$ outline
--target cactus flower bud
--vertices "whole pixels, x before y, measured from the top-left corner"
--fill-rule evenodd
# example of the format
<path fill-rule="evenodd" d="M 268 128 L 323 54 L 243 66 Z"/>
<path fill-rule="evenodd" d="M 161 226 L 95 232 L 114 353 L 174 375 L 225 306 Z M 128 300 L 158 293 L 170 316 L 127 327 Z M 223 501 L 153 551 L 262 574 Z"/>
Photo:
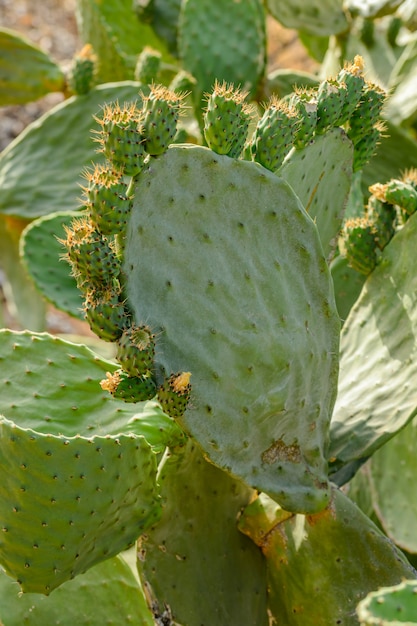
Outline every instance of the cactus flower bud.
<path fill-rule="evenodd" d="M 156 393 L 156 387 L 151 377 L 145 376 L 132 377 L 120 369 L 112 373 L 106 372 L 106 378 L 100 382 L 100 386 L 104 391 L 108 391 L 114 398 L 122 400 L 131 403 L 141 402 L 152 399 Z"/>
<path fill-rule="evenodd" d="M 377 251 L 376 235 L 373 223 L 368 218 L 360 217 L 346 220 L 342 230 L 341 238 L 339 244 L 341 254 L 346 257 L 350 266 L 357 271 L 363 274 L 367 275 L 375 268 L 377 261 Z"/>
<path fill-rule="evenodd" d="M 132 377 L 148 375 L 154 369 L 155 337 L 148 326 L 144 325 L 139 326 L 133 325 L 124 330 L 122 335 L 118 341 L 116 358 L 121 365 L 122 369 Z"/>
<path fill-rule="evenodd" d="M 86 95 L 92 88 L 96 81 L 96 57 L 90 44 L 86 44 L 79 53 L 75 55 L 68 73 L 67 80 L 69 90 L 76 95 Z"/>
<path fill-rule="evenodd" d="M 212 93 L 207 95 L 207 106 L 204 116 L 204 134 L 208 145 L 211 149 L 219 154 L 238 156 L 241 152 L 246 141 L 247 134 L 251 117 L 251 107 L 245 103 L 247 93 L 234 88 L 233 85 L 228 85 L 224 82 L 221 84 L 216 81 L 214 88 Z"/>
<path fill-rule="evenodd" d="M 290 150 L 299 127 L 299 118 L 296 110 L 290 107 L 284 102 L 273 96 L 270 101 L 263 115 L 258 123 L 251 141 L 251 148 L 253 159 L 271 171 L 275 171 L 281 166 L 284 159 Z"/>
<path fill-rule="evenodd" d="M 173 140 L 177 131 L 177 124 L 181 110 L 181 106 L 184 95 L 175 93 L 160 85 L 158 86 L 153 85 L 149 96 L 143 96 L 143 126 L 142 131 L 145 143 L 145 148 L 148 154 L 155 156 L 159 155 L 166 151 L 169 145 Z"/>
<path fill-rule="evenodd" d="M 190 397 L 191 389 L 190 378 L 192 373 L 188 372 L 180 372 L 182 373 L 173 374 L 158 388 L 158 399 L 165 413 L 174 418 L 178 418 L 183 415 L 187 406 Z"/>

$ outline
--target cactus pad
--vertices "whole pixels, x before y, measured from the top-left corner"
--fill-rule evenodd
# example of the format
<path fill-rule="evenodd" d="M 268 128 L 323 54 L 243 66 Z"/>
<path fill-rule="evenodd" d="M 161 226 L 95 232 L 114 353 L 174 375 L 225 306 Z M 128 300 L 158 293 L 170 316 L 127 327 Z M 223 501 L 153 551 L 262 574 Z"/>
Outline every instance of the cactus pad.
<path fill-rule="evenodd" d="M 97 624 L 129 624 L 129 626 L 155 626 L 151 613 L 147 606 L 138 582 L 129 566 L 122 557 L 118 556 L 100 563 L 81 575 L 65 583 L 48 596 L 30 593 L 20 594 L 17 587 L 2 571 L 0 575 L 0 619 L 6 626 L 43 626 L 55 624 L 62 626 L 93 626 Z"/>
<path fill-rule="evenodd" d="M 194 436 L 214 463 L 276 497 L 286 509 L 315 510 L 326 507 L 328 490 L 324 454 L 336 380 L 339 324 L 328 271 L 315 226 L 288 185 L 258 164 L 217 155 L 207 148 L 188 145 L 172 147 L 143 171 L 135 191 L 135 202 L 127 234 L 125 265 L 129 303 L 139 320 L 146 320 L 158 335 L 157 359 L 168 372 L 191 371 L 193 388 L 189 407 L 180 421 L 183 427 Z"/>
<path fill-rule="evenodd" d="M 197 80 L 193 96 L 198 106 L 204 93 L 212 90 L 215 80 L 231 82 L 239 85 L 253 96 L 263 75 L 265 66 L 265 18 L 263 4 L 260 0 L 247 0 L 243 3 L 232 0 L 187 0 L 182 3 L 178 27 L 179 56 L 182 60 L 184 69 L 191 73 Z"/>
<path fill-rule="evenodd" d="M 275 617 L 277 623 L 305 626 L 329 625 L 358 626 L 355 611 L 358 601 L 369 592 L 382 585 L 396 584 L 404 578 L 415 578 L 415 572 L 404 556 L 357 506 L 340 491 L 333 488 L 332 502 L 327 510 L 311 516 L 290 515 L 263 495 L 248 506 L 239 522 L 240 530 L 251 537 L 262 550 L 267 560 L 269 600 L 269 613 Z M 354 548 L 356 558 L 351 557 Z"/>
<path fill-rule="evenodd" d="M 72 316 L 83 319 L 82 306 L 82 298 L 68 264 L 60 260 L 64 249 L 57 239 L 65 236 L 64 225 L 69 227 L 73 218 L 77 215 L 76 211 L 71 213 L 55 213 L 33 221 L 23 231 L 20 242 L 20 252 L 25 266 L 36 286 L 44 296 L 59 309 L 64 311 Z"/>
<path fill-rule="evenodd" d="M 0 493 L 2 516 L 1 523 L 0 560 L 6 572 L 18 581 L 24 591 L 48 594 L 62 583 L 85 571 L 95 564 L 117 554 L 132 545 L 143 530 L 158 518 L 159 509 L 155 483 L 156 471 L 155 456 L 145 438 L 132 435 L 81 437 L 69 437 L 39 433 L 30 429 L 21 428 L 4 417 L 0 423 L 0 452 L 1 466 L 8 469 L 2 475 Z"/>
<path fill-rule="evenodd" d="M 389 587 L 383 587 L 376 591 L 369 593 L 367 597 L 360 602 L 357 608 L 357 613 L 359 620 L 361 626 L 415 626 L 417 623 L 417 581 L 413 580 L 405 580 L 399 584 Z"/>
<path fill-rule="evenodd" d="M 417 405 L 417 393 L 414 385 L 410 383 L 417 374 L 416 361 L 417 308 L 416 304 L 417 280 L 414 272 L 404 272 L 404 268 L 413 263 L 417 233 L 417 216 L 413 215 L 383 250 L 378 264 L 366 281 L 359 298 L 350 313 L 341 333 L 341 356 L 338 394 L 331 425 L 331 442 L 329 454 L 335 469 L 348 463 L 368 457 L 410 421 L 415 414 Z"/>
<path fill-rule="evenodd" d="M 238 531 L 236 519 L 240 511 L 253 496 L 253 491 L 241 482 L 234 479 L 205 460 L 196 444 L 190 440 L 184 448 L 173 450 L 166 456 L 161 464 L 158 476 L 164 505 L 162 519 L 139 539 L 138 568 L 141 579 L 151 589 L 156 602 L 162 609 L 168 604 L 175 623 L 199 625 L 231 624 L 264 626 L 268 623 L 266 605 L 266 563 L 257 547 Z M 200 589 L 203 593 L 191 593 L 190 589 Z"/>

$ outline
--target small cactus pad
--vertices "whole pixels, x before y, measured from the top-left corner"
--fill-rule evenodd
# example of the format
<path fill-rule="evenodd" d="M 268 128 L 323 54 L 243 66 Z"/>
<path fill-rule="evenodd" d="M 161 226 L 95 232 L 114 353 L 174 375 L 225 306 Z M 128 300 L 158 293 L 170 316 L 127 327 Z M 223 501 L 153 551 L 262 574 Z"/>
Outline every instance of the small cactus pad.
<path fill-rule="evenodd" d="M 246 508 L 239 522 L 239 529 L 252 538 L 261 549 L 267 560 L 268 575 L 269 611 L 278 623 L 300 626 L 335 625 L 356 626 L 355 608 L 360 599 L 379 586 L 399 583 L 404 578 L 415 578 L 415 571 L 401 552 L 346 495 L 333 487 L 331 504 L 326 510 L 314 515 L 289 515 L 263 494 Z M 351 558 L 354 549 L 356 558 Z"/>
<path fill-rule="evenodd" d="M 416 338 L 417 334 L 417 280 L 415 272 L 404 272 L 404 267 L 414 262 L 417 233 L 417 215 L 413 215 L 395 235 L 382 252 L 379 263 L 368 278 L 358 300 L 351 310 L 342 330 L 340 347 L 341 352 L 338 394 L 331 425 L 331 436 L 329 456 L 334 471 L 350 462 L 367 458 L 404 426 L 415 415 L 417 403 L 417 393 L 415 385 L 411 382 L 417 374 Z"/>
<path fill-rule="evenodd" d="M 357 615 L 361 626 L 415 626 L 417 623 L 417 580 L 405 580 L 397 585 L 389 587 L 382 587 L 376 591 L 372 591 L 361 601 L 357 607 Z"/>
<path fill-rule="evenodd" d="M 23 429 L 3 417 L 0 423 L 0 460 L 3 468 L 0 491 L 2 522 L 0 545 L 0 560 L 7 573 L 18 581 L 23 591 L 48 594 L 62 583 L 85 571 L 94 564 L 113 556 L 132 545 L 142 531 L 159 517 L 159 506 L 156 488 L 156 457 L 143 437 L 131 435 L 84 437 L 68 437 L 44 434 L 28 429 Z"/>
<path fill-rule="evenodd" d="M 326 506 L 328 494 L 327 467 L 323 458 L 336 381 L 339 326 L 329 274 L 315 225 L 305 212 L 295 194 L 285 182 L 256 163 L 231 159 L 199 146 L 184 145 L 172 147 L 142 172 L 135 193 L 135 202 L 127 234 L 124 266 L 129 304 L 139 319 L 147 320 L 158 335 L 158 359 L 167 372 L 188 371 L 192 373 L 192 391 L 189 406 L 179 422 L 199 443 L 214 463 L 274 496 L 289 510 L 317 510 Z"/>
<path fill-rule="evenodd" d="M 165 603 L 169 605 L 175 623 L 195 625 L 241 625 L 264 626 L 268 624 L 266 601 L 266 563 L 258 548 L 238 531 L 236 518 L 253 496 L 253 491 L 242 482 L 234 479 L 205 460 L 198 446 L 190 439 L 184 448 L 172 450 L 164 459 L 160 467 L 159 478 L 164 505 L 161 520 L 139 539 L 138 568 L 142 583 L 152 590 L 157 603 L 162 609 Z M 200 589 L 202 593 L 190 593 L 190 589 Z"/>
<path fill-rule="evenodd" d="M 117 556 L 96 565 L 83 574 L 63 584 L 49 596 L 31 593 L 21 594 L 16 584 L 4 572 L 0 572 L 0 621 L 7 626 L 49 626 L 57 624 L 61 626 L 93 626 L 97 624 L 129 624 L 129 626 L 154 626 L 154 621 L 145 601 L 142 591 L 131 569 L 122 556 Z"/>
<path fill-rule="evenodd" d="M 339 244 L 341 254 L 346 257 L 351 267 L 357 271 L 366 275 L 370 274 L 376 266 L 377 260 L 377 237 L 374 223 L 367 217 L 349 218 L 345 223 L 344 223 Z"/>

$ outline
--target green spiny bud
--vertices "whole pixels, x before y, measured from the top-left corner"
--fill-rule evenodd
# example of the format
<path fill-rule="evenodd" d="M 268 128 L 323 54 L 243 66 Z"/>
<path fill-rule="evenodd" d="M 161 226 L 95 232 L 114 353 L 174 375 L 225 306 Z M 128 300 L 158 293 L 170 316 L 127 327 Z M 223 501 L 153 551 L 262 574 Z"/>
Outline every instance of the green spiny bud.
<path fill-rule="evenodd" d="M 377 251 L 376 235 L 373 223 L 368 218 L 362 217 L 348 219 L 343 226 L 341 237 L 339 244 L 341 254 L 346 257 L 350 266 L 357 271 L 363 274 L 367 275 L 375 268 L 377 261 Z"/>
<path fill-rule="evenodd" d="M 190 372 L 180 372 L 182 373 L 173 374 L 158 388 L 158 399 L 164 412 L 168 414 L 170 417 L 177 418 L 181 417 L 185 411 L 190 398 L 191 390 L 190 378 L 191 376 Z"/>
<path fill-rule="evenodd" d="M 381 111 L 386 98 L 386 92 L 380 87 L 371 83 L 366 82 L 359 102 L 349 119 L 349 126 L 348 135 L 355 146 L 360 140 L 368 135 L 373 127 L 377 124 L 380 119 Z"/>
<path fill-rule="evenodd" d="M 64 257 L 70 264 L 79 289 L 84 292 L 88 289 L 104 290 L 110 287 L 117 281 L 121 271 L 121 264 L 115 253 L 113 243 L 96 230 L 90 220 L 85 217 L 73 219 L 70 227 L 65 227 L 66 238 L 59 240 L 68 251 Z"/>
<path fill-rule="evenodd" d="M 112 164 L 115 169 L 124 171 L 122 172 L 129 176 L 133 176 L 140 172 L 144 167 L 146 155 L 142 133 L 142 112 L 138 110 L 135 103 L 126 103 L 121 108 L 117 102 L 104 106 L 102 118 L 95 117 L 95 119 L 102 127 L 97 140 L 101 145 L 101 150 Z"/>
<path fill-rule="evenodd" d="M 122 171 L 116 170 L 111 166 L 97 164 L 92 171 L 85 172 L 85 177 L 89 183 L 87 187 L 83 188 L 86 206 L 88 207 L 91 221 L 94 227 L 106 236 L 124 233 L 130 213 L 132 204 L 132 200 L 126 196 L 127 189 L 127 185 L 123 180 Z"/>
<path fill-rule="evenodd" d="M 355 143 L 354 144 L 353 171 L 357 171 L 361 169 L 365 166 L 375 153 L 377 145 L 378 145 L 384 125 L 381 123 L 377 123 L 373 128 L 369 129 L 368 133 Z"/>
<path fill-rule="evenodd" d="M 67 80 L 69 90 L 76 95 L 83 95 L 88 93 L 94 85 L 96 81 L 95 75 L 96 73 L 96 57 L 90 44 L 86 44 L 79 53 L 75 55 L 68 73 Z"/>
<path fill-rule="evenodd" d="M 143 84 L 151 84 L 156 81 L 161 65 L 161 53 L 153 48 L 146 46 L 139 55 L 136 65 L 134 75 L 135 79 Z"/>
<path fill-rule="evenodd" d="M 139 326 L 133 325 L 124 331 L 118 342 L 116 358 L 121 365 L 122 369 L 132 377 L 148 375 L 154 369 L 155 341 L 155 337 L 148 326 L 144 325 Z"/>
<path fill-rule="evenodd" d="M 290 106 L 296 110 L 299 116 L 299 126 L 294 138 L 294 147 L 297 149 L 303 149 L 313 138 L 315 133 L 317 122 L 317 104 L 316 93 L 312 90 L 300 90 L 296 89 L 290 100 Z"/>
<path fill-rule="evenodd" d="M 417 191 L 417 168 L 409 168 L 404 171 L 401 180 L 407 184 L 408 184 L 412 185 L 415 190 Z"/>
<path fill-rule="evenodd" d="M 179 95 L 186 94 L 192 92 L 194 87 L 197 83 L 196 79 L 188 72 L 184 70 L 180 70 L 174 77 L 169 86 L 169 90 Z"/>
<path fill-rule="evenodd" d="M 329 79 L 321 82 L 318 89 L 317 96 L 317 120 L 316 133 L 323 133 L 329 128 L 337 125 L 342 112 L 347 92 L 346 85 L 338 80 Z"/>
<path fill-rule="evenodd" d="M 100 292 L 90 290 L 86 293 L 84 303 L 84 311 L 91 330 L 100 338 L 105 341 L 114 342 L 120 338 L 126 325 L 127 315 L 123 303 L 119 301 L 120 290 L 109 289 Z"/>
<path fill-rule="evenodd" d="M 158 86 L 151 86 L 151 92 L 149 96 L 143 98 L 144 103 L 143 108 L 144 117 L 142 130 L 145 141 L 145 148 L 148 153 L 153 156 L 159 155 L 166 151 L 169 145 L 173 140 L 177 131 L 177 124 L 181 109 L 181 105 L 184 95 L 177 94 L 160 85 Z"/>
<path fill-rule="evenodd" d="M 393 205 L 383 201 L 373 194 L 369 197 L 367 208 L 367 214 L 368 220 L 372 223 L 375 233 L 375 239 L 378 247 L 382 250 L 387 245 L 394 235 L 396 231 L 397 217 L 397 211 Z"/>
<path fill-rule="evenodd" d="M 337 78 L 338 82 L 344 84 L 346 87 L 346 93 L 338 123 L 340 125 L 348 121 L 359 102 L 365 85 L 365 80 L 363 75 L 364 65 L 363 58 L 358 54 L 354 59 L 353 63 L 346 63 L 344 67 L 339 73 Z"/>
<path fill-rule="evenodd" d="M 224 82 L 221 84 L 216 81 L 214 87 L 213 92 L 207 96 L 207 106 L 204 116 L 204 134 L 208 145 L 213 151 L 223 155 L 240 154 L 246 141 L 251 115 L 251 108 L 245 102 L 247 93 L 234 88 L 233 85 L 228 85 Z"/>
<path fill-rule="evenodd" d="M 251 150 L 253 159 L 271 171 L 275 171 L 281 166 L 284 159 L 292 147 L 299 125 L 299 121 L 297 111 L 290 107 L 284 102 L 273 96 L 270 101 L 263 115 L 258 123 L 251 141 Z"/>
<path fill-rule="evenodd" d="M 156 385 L 150 376 L 137 376 L 133 377 L 128 375 L 125 371 L 118 369 L 114 373 L 106 372 L 106 378 L 100 382 L 100 386 L 104 391 L 108 391 L 114 398 L 133 403 L 146 401 L 152 399 L 156 394 Z"/>
<path fill-rule="evenodd" d="M 385 187 L 385 196 L 386 202 L 396 205 L 400 208 L 403 215 L 408 217 L 414 213 L 417 209 L 417 191 L 413 185 L 402 180 L 393 179 L 387 183 Z"/>

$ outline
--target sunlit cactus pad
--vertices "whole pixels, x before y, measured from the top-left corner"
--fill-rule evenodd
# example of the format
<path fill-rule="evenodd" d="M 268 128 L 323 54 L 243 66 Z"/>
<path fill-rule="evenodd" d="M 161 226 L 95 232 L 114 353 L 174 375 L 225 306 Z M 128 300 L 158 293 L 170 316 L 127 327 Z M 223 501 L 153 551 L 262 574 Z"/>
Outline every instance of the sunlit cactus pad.
<path fill-rule="evenodd" d="M 113 365 L 97 357 L 88 349 L 44 334 L 18 333 L 1 331 L 3 387 L 0 408 L 0 452 L 0 560 L 7 573 L 20 583 L 22 590 L 47 594 L 67 580 L 132 545 L 140 533 L 159 518 L 160 504 L 156 479 L 156 456 L 153 448 L 144 437 L 137 434 L 141 429 L 140 415 L 147 405 L 136 405 L 136 412 L 124 409 L 124 403 L 113 400 L 99 387 L 99 380 Z M 147 421 L 152 410 L 143 412 Z M 160 428 L 161 422 L 156 410 L 155 417 Z"/>
<path fill-rule="evenodd" d="M 327 505 L 328 493 L 325 453 L 328 427 L 336 384 L 339 322 L 335 308 L 331 283 L 316 228 L 287 183 L 257 164 L 218 155 L 206 148 L 183 145 L 172 147 L 142 172 L 135 193 L 135 203 L 127 236 L 125 268 L 129 300 L 139 322 L 146 321 L 157 335 L 157 359 L 169 372 L 190 371 L 193 390 L 188 410 L 180 421 L 184 428 L 194 436 L 214 463 L 271 495 L 289 510 L 316 511 Z"/>

